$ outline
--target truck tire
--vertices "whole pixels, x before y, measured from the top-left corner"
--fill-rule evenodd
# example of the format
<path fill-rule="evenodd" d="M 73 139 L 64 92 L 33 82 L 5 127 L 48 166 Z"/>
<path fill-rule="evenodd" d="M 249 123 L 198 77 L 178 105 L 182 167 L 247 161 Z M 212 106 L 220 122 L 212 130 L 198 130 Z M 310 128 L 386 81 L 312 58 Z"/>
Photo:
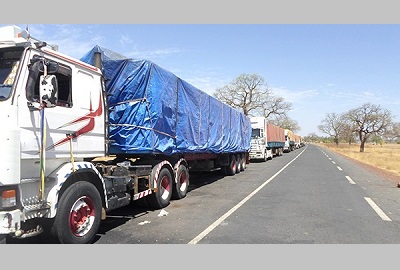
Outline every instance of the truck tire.
<path fill-rule="evenodd" d="M 231 176 L 235 175 L 236 173 L 237 162 L 236 161 L 235 155 L 231 155 L 230 158 L 230 163 L 227 167 L 226 165 L 226 175 Z"/>
<path fill-rule="evenodd" d="M 172 176 L 170 172 L 167 168 L 162 168 L 159 173 L 157 180 L 157 191 L 148 196 L 148 202 L 150 207 L 156 209 L 161 209 L 169 205 L 172 194 L 173 185 Z"/>
<path fill-rule="evenodd" d="M 173 199 L 181 199 L 185 197 L 187 193 L 189 185 L 189 174 L 188 170 L 186 166 L 181 164 L 180 166 L 179 164 L 178 170 L 176 176 L 176 182 L 174 185 L 172 196 Z"/>
<path fill-rule="evenodd" d="M 238 154 L 235 156 L 236 162 L 236 174 L 241 172 L 242 171 L 241 167 L 242 165 L 241 161 L 240 154 Z"/>
<path fill-rule="evenodd" d="M 246 159 L 244 154 L 241 154 L 240 156 L 241 168 L 240 166 L 241 171 L 244 171 L 246 168 Z"/>
<path fill-rule="evenodd" d="M 49 235 L 52 242 L 66 244 L 82 244 L 91 243 L 96 235 L 100 226 L 101 220 L 101 212 L 102 206 L 100 194 L 94 185 L 88 182 L 79 181 L 68 187 L 62 195 L 58 203 L 58 208 L 56 216 L 50 227 Z"/>
<path fill-rule="evenodd" d="M 268 150 L 265 150 L 263 160 L 263 162 L 266 162 L 268 160 L 267 151 Z"/>

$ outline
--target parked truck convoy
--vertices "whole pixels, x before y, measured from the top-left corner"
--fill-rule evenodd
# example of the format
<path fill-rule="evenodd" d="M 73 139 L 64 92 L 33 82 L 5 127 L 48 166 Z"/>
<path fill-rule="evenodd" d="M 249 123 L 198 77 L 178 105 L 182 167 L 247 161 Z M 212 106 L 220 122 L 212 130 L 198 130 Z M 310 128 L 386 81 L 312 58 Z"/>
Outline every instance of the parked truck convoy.
<path fill-rule="evenodd" d="M 294 132 L 288 129 L 285 129 L 284 135 L 285 133 L 285 139 L 284 152 L 287 153 L 300 148 L 304 146 L 305 145 L 304 142 L 303 137 L 297 134 L 293 133 Z"/>
<path fill-rule="evenodd" d="M 146 200 L 146 204 L 155 209 L 165 208 L 172 199 L 183 199 L 188 191 L 190 172 L 220 170 L 227 175 L 233 175 L 245 170 L 250 147 L 251 131 L 250 119 L 242 113 L 208 95 L 166 70 L 147 60 L 133 60 L 101 47 L 96 46 L 80 59 L 75 59 L 30 36 L 28 32 L 15 26 L 0 28 L 0 105 L 2 129 L 0 136 L 2 151 L 0 166 L 0 237 L 27 237 L 43 233 L 47 240 L 58 243 L 91 243 L 96 235 L 102 219 L 106 218 L 108 212 L 139 200 Z"/>
<path fill-rule="evenodd" d="M 263 117 L 252 117 L 250 118 L 252 129 L 251 144 L 250 153 L 249 151 L 250 160 L 258 160 L 267 161 L 267 160 L 277 156 L 281 156 L 283 152 L 285 144 L 285 130 L 282 128 L 269 123 L 267 119 Z"/>

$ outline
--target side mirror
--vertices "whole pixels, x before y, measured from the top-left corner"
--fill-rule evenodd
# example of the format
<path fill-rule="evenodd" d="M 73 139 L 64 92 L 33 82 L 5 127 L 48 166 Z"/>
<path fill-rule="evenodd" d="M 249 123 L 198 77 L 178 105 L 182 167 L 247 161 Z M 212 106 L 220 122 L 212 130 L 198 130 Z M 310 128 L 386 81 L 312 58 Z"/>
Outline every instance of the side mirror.
<path fill-rule="evenodd" d="M 58 83 L 57 79 L 55 75 L 41 75 L 40 78 L 40 83 L 39 88 L 40 104 L 41 104 L 48 108 L 56 106 L 58 101 Z"/>
<path fill-rule="evenodd" d="M 47 70 L 47 73 L 51 74 L 52 73 L 56 73 L 58 71 L 59 67 L 58 63 L 53 61 L 50 61 L 46 59 L 41 60 L 43 61 L 39 61 L 39 71 L 45 73 L 46 73 L 45 70 Z"/>

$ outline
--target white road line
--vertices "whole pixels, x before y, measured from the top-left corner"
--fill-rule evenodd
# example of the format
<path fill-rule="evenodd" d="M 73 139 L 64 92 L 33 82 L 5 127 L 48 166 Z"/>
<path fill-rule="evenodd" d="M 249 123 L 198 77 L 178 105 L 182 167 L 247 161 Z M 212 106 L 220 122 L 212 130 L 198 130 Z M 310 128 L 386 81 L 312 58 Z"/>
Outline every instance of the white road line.
<path fill-rule="evenodd" d="M 331 162 L 334 164 L 336 164 L 336 162 L 334 161 Z"/>
<path fill-rule="evenodd" d="M 392 221 L 375 203 L 371 198 L 365 197 L 364 198 L 370 205 L 374 210 L 381 218 L 382 220 L 387 221 Z"/>
<path fill-rule="evenodd" d="M 342 171 L 342 168 L 338 166 L 337 165 L 338 170 Z"/>
<path fill-rule="evenodd" d="M 227 218 L 232 214 L 246 202 L 257 193 L 266 185 L 282 172 L 285 169 L 294 161 L 305 151 L 307 147 L 301 152 L 295 158 L 288 163 L 281 169 L 251 193 L 226 213 L 219 218 L 212 224 L 207 228 L 188 243 L 189 244 L 196 244 L 213 230 Z"/>
<path fill-rule="evenodd" d="M 345 176 L 347 180 L 348 180 L 350 184 L 356 184 L 349 176 Z"/>

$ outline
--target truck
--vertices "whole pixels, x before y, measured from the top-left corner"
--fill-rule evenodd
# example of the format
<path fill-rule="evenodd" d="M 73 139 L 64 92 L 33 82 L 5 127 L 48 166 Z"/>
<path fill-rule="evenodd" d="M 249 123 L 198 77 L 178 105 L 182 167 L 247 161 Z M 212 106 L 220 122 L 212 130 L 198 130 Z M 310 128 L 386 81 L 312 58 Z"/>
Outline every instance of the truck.
<path fill-rule="evenodd" d="M 252 117 L 250 118 L 252 130 L 251 141 L 251 145 L 249 154 L 250 160 L 257 160 L 266 161 L 278 156 L 282 155 L 285 144 L 285 138 L 284 129 L 280 127 L 268 122 L 267 118 L 261 117 Z"/>
<path fill-rule="evenodd" d="M 295 134 L 289 129 L 284 129 L 285 141 L 284 148 L 284 152 L 287 153 L 292 151 L 295 150 Z"/>
<path fill-rule="evenodd" d="M 194 171 L 221 171 L 226 177 L 246 170 L 251 136 L 251 120 L 241 112 L 216 99 L 149 60 L 132 59 L 96 45 L 79 60 L 58 51 L 58 47 L 50 45 L 31 36 L 27 31 L 13 25 L 0 28 L 0 103 L 2 130 L 0 137 L 2 152 L 0 162 L 0 241 L 10 237 L 23 238 L 39 235 L 51 243 L 79 244 L 92 243 L 104 219 L 110 211 L 138 202 L 152 209 L 162 209 L 169 205 L 171 200 L 183 199 L 188 192 L 190 173 Z"/>
<path fill-rule="evenodd" d="M 298 149 L 302 147 L 303 145 L 303 141 L 302 136 L 298 134 L 294 134 L 294 149 Z"/>

